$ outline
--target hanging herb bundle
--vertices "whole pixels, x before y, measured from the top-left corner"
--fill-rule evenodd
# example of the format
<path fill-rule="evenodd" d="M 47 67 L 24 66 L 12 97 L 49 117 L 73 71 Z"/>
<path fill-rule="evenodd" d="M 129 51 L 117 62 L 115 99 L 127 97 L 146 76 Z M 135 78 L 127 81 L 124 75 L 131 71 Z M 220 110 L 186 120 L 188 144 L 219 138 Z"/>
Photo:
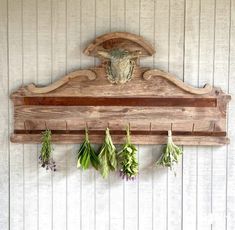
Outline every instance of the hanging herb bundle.
<path fill-rule="evenodd" d="M 171 171 L 173 169 L 174 165 L 178 163 L 179 159 L 183 152 L 182 148 L 179 147 L 175 145 L 172 139 L 172 132 L 170 131 L 168 131 L 168 137 L 167 144 L 164 146 L 162 154 L 160 158 L 157 162 L 157 165 L 160 165 L 164 167 L 170 167 Z"/>
<path fill-rule="evenodd" d="M 136 155 L 137 151 L 137 150 L 136 146 L 131 143 L 130 138 L 130 132 L 129 127 L 128 125 L 126 132 L 126 142 L 123 146 L 122 150 L 118 153 L 118 161 L 121 168 L 120 171 L 120 176 L 124 179 L 128 180 L 130 179 L 134 180 L 138 173 L 138 163 Z"/>
<path fill-rule="evenodd" d="M 115 146 L 113 144 L 110 133 L 109 134 L 109 129 L 107 128 L 104 142 L 99 153 L 100 166 L 101 176 L 102 174 L 103 178 L 107 178 L 107 175 L 108 177 L 110 171 L 115 171 L 117 167 L 116 150 Z"/>
<path fill-rule="evenodd" d="M 85 139 L 80 148 L 78 152 L 77 168 L 81 168 L 80 167 L 84 170 L 88 169 L 88 168 L 90 164 L 91 163 L 93 167 L 97 170 L 98 170 L 99 166 L 99 159 L 94 149 L 91 145 L 89 141 L 88 132 L 87 127 L 85 130 Z"/>
<path fill-rule="evenodd" d="M 52 171 L 56 171 L 56 165 L 51 156 L 53 149 L 51 143 L 51 131 L 47 129 L 42 134 L 42 145 L 39 158 L 39 163 L 42 165 L 40 166 L 47 169 L 45 170 L 51 169 Z"/>

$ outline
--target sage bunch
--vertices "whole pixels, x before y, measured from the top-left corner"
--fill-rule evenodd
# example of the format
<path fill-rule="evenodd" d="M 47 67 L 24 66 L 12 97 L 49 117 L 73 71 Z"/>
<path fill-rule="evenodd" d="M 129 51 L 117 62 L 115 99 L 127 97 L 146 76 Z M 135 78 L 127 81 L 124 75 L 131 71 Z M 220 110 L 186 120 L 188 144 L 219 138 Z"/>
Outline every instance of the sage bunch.
<path fill-rule="evenodd" d="M 121 150 L 118 154 L 118 162 L 120 166 L 120 175 L 123 179 L 130 180 L 134 180 L 138 173 L 138 162 L 136 154 L 137 153 L 137 149 L 135 145 L 131 143 L 130 138 L 130 134 L 129 125 L 126 130 L 126 141 Z"/>
<path fill-rule="evenodd" d="M 77 156 L 78 154 L 77 161 L 77 168 L 81 168 L 80 167 L 84 170 L 88 169 L 90 164 L 91 163 L 93 167 L 97 170 L 98 170 L 99 166 L 99 159 L 94 149 L 91 145 L 89 140 L 88 131 L 86 127 L 85 132 L 85 137 L 84 141 L 81 146 L 79 150 Z"/>
<path fill-rule="evenodd" d="M 40 166 L 47 169 L 45 170 L 51 169 L 52 171 L 56 171 L 56 166 L 55 162 L 51 156 L 53 150 L 51 142 L 51 131 L 47 129 L 42 134 L 42 145 L 39 158 L 39 163 L 42 165 Z"/>
<path fill-rule="evenodd" d="M 168 132 L 167 144 L 163 147 L 163 151 L 161 156 L 159 160 L 157 161 L 157 165 L 160 165 L 164 167 L 168 167 L 172 170 L 175 164 L 177 164 L 183 152 L 182 148 L 178 147 L 179 146 L 175 145 L 172 139 L 172 133 L 173 132 L 169 131 Z"/>
<path fill-rule="evenodd" d="M 112 141 L 112 139 L 108 128 L 107 127 L 106 132 L 104 142 L 101 148 L 98 156 L 100 161 L 100 171 L 103 178 L 107 178 L 108 174 L 109 176 L 110 171 L 115 171 L 117 168 L 116 149 Z"/>

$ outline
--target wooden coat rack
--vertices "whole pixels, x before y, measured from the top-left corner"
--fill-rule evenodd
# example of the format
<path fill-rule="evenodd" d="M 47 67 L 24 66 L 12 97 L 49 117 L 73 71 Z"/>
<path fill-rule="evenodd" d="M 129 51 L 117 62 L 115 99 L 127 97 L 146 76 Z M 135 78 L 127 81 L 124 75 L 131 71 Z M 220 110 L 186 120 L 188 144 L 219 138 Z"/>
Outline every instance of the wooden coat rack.
<path fill-rule="evenodd" d="M 28 143 L 39 143 L 41 139 L 41 132 L 48 128 L 52 131 L 53 136 L 52 141 L 58 143 L 81 143 L 84 137 L 84 127 L 88 126 L 90 137 L 92 143 L 101 143 L 104 137 L 105 129 L 109 127 L 114 143 L 123 143 L 125 136 L 125 127 L 130 124 L 132 138 L 132 142 L 138 144 L 165 144 L 167 131 L 172 130 L 175 143 L 183 145 L 221 145 L 229 143 L 226 131 L 226 108 L 231 97 L 217 88 L 206 85 L 202 88 L 196 88 L 188 85 L 169 73 L 156 69 L 151 69 L 139 66 L 139 58 L 153 55 L 155 52 L 151 45 L 141 37 L 130 33 L 117 32 L 103 35 L 99 37 L 85 49 L 84 53 L 90 56 L 101 57 L 98 52 L 120 49 L 130 52 L 138 51 L 138 55 L 133 58 L 134 66 L 131 80 L 123 84 L 111 84 L 107 77 L 107 72 L 110 62 L 105 58 L 101 58 L 101 64 L 93 68 L 73 72 L 48 86 L 38 87 L 32 84 L 21 88 L 11 94 L 11 98 L 14 104 L 14 132 L 11 136 L 11 142 Z"/>

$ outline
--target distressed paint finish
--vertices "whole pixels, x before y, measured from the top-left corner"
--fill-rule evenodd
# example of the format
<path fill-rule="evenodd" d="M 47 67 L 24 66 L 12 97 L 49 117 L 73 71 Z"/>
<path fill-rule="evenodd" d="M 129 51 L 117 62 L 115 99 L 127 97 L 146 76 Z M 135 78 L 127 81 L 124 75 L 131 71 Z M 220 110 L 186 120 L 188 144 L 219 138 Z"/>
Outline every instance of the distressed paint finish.
<path fill-rule="evenodd" d="M 138 148 L 141 169 L 139 179 L 132 183 L 120 181 L 116 175 L 112 175 L 106 182 L 94 171 L 82 173 L 76 169 L 75 159 L 78 145 L 55 146 L 55 154 L 60 170 L 57 175 L 46 172 L 37 166 L 37 154 L 40 150 L 40 145 L 25 145 L 9 143 L 8 135 L 12 130 L 13 107 L 7 96 L 24 83 L 34 82 L 45 85 L 78 68 L 85 68 L 94 64 L 94 59 L 81 54 L 86 45 L 98 35 L 112 31 L 125 31 L 142 35 L 155 44 L 156 54 L 154 58 L 143 59 L 144 64 L 172 72 L 190 84 L 201 87 L 206 83 L 222 86 L 223 90 L 234 95 L 235 74 L 235 0 L 206 0 L 196 1 L 188 0 L 172 1 L 156 0 L 124 1 L 104 0 L 100 1 L 90 0 L 56 0 L 30 1 L 0 0 L 0 73 L 1 103 L 0 112 L 2 129 L 0 133 L 1 142 L 0 161 L 0 229 L 103 229 L 159 229 L 163 230 L 182 229 L 194 229 L 207 230 L 212 229 L 233 230 L 235 223 L 235 139 L 233 119 L 235 112 L 234 100 L 230 101 L 229 109 L 228 130 L 231 141 L 230 145 L 223 147 L 185 147 L 185 154 L 182 162 L 177 169 L 177 178 L 175 179 L 171 172 L 164 169 L 157 169 L 150 166 L 160 155 L 161 146 L 142 146 Z"/>

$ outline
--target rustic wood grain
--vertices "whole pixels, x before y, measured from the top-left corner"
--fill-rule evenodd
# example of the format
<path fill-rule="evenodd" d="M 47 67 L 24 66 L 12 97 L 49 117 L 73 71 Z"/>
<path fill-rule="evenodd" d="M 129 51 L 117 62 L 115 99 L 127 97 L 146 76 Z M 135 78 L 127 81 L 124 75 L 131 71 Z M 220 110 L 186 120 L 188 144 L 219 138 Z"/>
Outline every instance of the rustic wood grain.
<path fill-rule="evenodd" d="M 0 229 L 21 229 L 26 228 L 64 230 L 64 224 L 52 225 L 56 218 L 65 213 L 65 208 L 59 209 L 53 204 L 58 200 L 53 198 L 55 192 L 52 187 L 51 173 L 45 171 L 38 166 L 38 185 L 30 190 L 26 187 L 21 193 L 22 178 L 33 180 L 37 178 L 26 176 L 30 170 L 39 163 L 31 146 L 36 144 L 23 146 L 9 143 L 8 132 L 13 132 L 13 115 L 11 102 L 7 100 L 8 94 L 8 81 L 10 93 L 15 90 L 24 82 L 34 82 L 39 86 L 48 84 L 56 78 L 64 76 L 64 59 L 67 61 L 67 72 L 93 65 L 94 57 L 81 56 L 80 51 L 98 35 L 113 31 L 126 31 L 142 35 L 152 42 L 153 33 L 156 52 L 154 59 L 154 67 L 168 71 L 183 78 L 185 82 L 195 86 L 203 87 L 207 83 L 216 86 L 222 86 L 224 91 L 228 89 L 230 94 L 235 95 L 235 25 L 235 1 L 194 0 L 176 1 L 155 0 L 127 1 L 104 0 L 94 1 L 67 0 L 67 17 L 57 17 L 58 5 L 62 6 L 64 1 L 46 0 L 38 1 L 36 7 L 32 6 L 35 1 L 22 0 L 23 8 L 18 1 L 0 0 L 0 25 L 1 68 L 0 70 L 2 90 L 1 94 L 1 119 L 2 139 L 0 163 L 1 167 L 1 194 Z M 235 107 L 234 100 L 230 102 L 227 126 L 231 144 L 223 148 L 219 147 L 184 147 L 183 164 L 179 166 L 176 177 L 168 170 L 157 167 L 147 168 L 149 163 L 154 164 L 160 156 L 163 146 L 152 145 L 144 147 L 137 145 L 142 168 L 146 172 L 140 180 L 122 182 L 115 173 L 107 180 L 103 180 L 98 171 L 94 176 L 92 168 L 85 172 L 76 168 L 76 155 L 79 145 L 66 145 L 69 151 L 55 148 L 54 156 L 59 155 L 60 165 L 67 164 L 67 171 L 60 174 L 56 181 L 61 183 L 63 202 L 65 189 L 67 192 L 67 209 L 66 218 L 61 218 L 60 223 L 66 219 L 68 230 L 86 228 L 108 230 L 111 222 L 113 229 L 140 229 L 138 207 L 143 207 L 147 214 L 141 216 L 141 227 L 160 230 L 173 229 L 190 229 L 194 230 L 223 229 L 232 230 L 235 225 L 234 207 L 235 203 L 235 154 L 234 127 Z M 56 96 L 65 95 L 75 96 L 74 92 L 80 92 L 78 79 L 82 79 L 85 86 L 90 81 L 84 75 L 69 82 L 66 93 L 64 93 L 65 85 L 51 92 Z M 38 190 L 38 222 L 31 218 L 32 203 L 28 201 L 23 204 L 21 197 L 27 199 L 29 192 Z M 33 52 L 37 52 L 38 82 L 33 80 L 35 65 L 27 64 Z M 195 131 L 212 130 L 215 123 L 211 122 L 195 125 Z M 143 121 L 132 125 L 132 129 L 148 129 L 148 122 Z M 151 128 L 166 130 L 171 128 L 171 123 L 152 125 Z M 183 30 L 179 30 L 181 14 L 175 12 L 175 8 L 182 10 L 185 18 Z M 141 58 L 141 62 L 152 68 L 152 57 Z M 124 126 L 114 122 L 109 122 L 110 128 L 125 130 Z M 85 127 L 76 120 L 69 122 L 69 128 Z M 100 93 L 108 95 L 112 92 L 119 96 L 118 87 L 110 86 L 110 91 Z M 61 51 L 59 56 L 51 50 L 59 49 L 63 50 L 66 45 L 66 58 L 64 58 Z M 89 207 L 84 214 L 80 204 L 89 201 Z M 86 220 L 92 215 L 91 226 L 85 226 L 84 215 Z M 95 125 L 101 130 L 107 125 L 101 121 Z M 149 13 L 149 9 L 155 2 L 154 16 Z M 135 81 L 130 81 L 127 86 L 134 85 L 131 90 L 136 89 Z M 153 86 L 153 90 L 161 94 L 161 88 Z M 21 38 L 28 40 L 21 49 Z M 158 77 L 158 84 L 165 84 L 165 80 Z M 38 44 L 37 48 L 28 49 L 34 42 Z M 62 62 L 55 77 L 54 72 L 58 67 L 57 62 Z M 91 87 L 82 90 L 83 93 L 90 93 Z M 174 205 L 174 199 L 182 198 L 180 202 Z M 112 211 L 110 216 L 110 204 L 115 201 Z M 89 128 L 95 128 L 94 122 L 90 122 Z M 149 195 L 146 207 L 143 199 Z M 185 128 L 190 129 L 190 122 L 186 122 Z M 28 61 L 21 63 L 21 57 L 25 57 Z M 29 20 L 25 12 L 29 12 L 32 16 Z M 51 31 L 60 31 L 53 34 L 53 41 L 51 37 Z M 154 77 L 149 81 L 156 86 L 155 82 Z M 66 24 L 67 32 L 61 29 Z M 22 74 L 21 67 L 23 65 L 25 74 Z M 28 29 L 37 27 L 35 32 Z M 72 89 L 69 85 L 76 86 L 76 90 Z M 8 194 L 9 183 L 12 191 Z M 145 86 L 143 78 L 140 85 Z M 32 158 L 33 165 L 28 162 Z M 112 199 L 108 199 L 112 191 Z M 32 219 L 31 225 L 26 224 Z M 175 197 L 170 197 L 173 191 Z M 182 213 L 179 219 L 178 211 Z M 23 17 L 19 16 L 23 10 Z M 116 210 L 116 203 L 120 204 Z M 63 9 L 59 12 L 64 15 Z M 38 145 L 38 154 L 41 146 Z M 229 17 L 231 11 L 231 23 Z M 6 51 L 9 50 L 9 58 Z M 149 94 L 148 89 L 144 93 Z M 177 223 L 173 222 L 176 217 Z M 177 50 L 175 45 L 179 44 Z"/>
<path fill-rule="evenodd" d="M 203 122 L 204 121 L 219 120 L 225 118 L 224 114 L 218 112 L 218 108 L 212 107 L 205 108 L 195 107 L 144 107 L 144 110 L 142 107 L 118 106 L 107 107 L 107 106 L 63 106 L 16 106 L 15 109 L 15 119 L 18 121 L 31 120 L 35 120 L 39 119 L 47 121 L 48 120 L 58 119 L 59 120 L 74 120 L 83 121 L 87 122 L 92 121 L 102 120 L 107 122 L 112 121 L 120 122 L 125 121 L 137 121 L 144 120 L 142 121 L 163 122 L 191 121 L 195 120 Z"/>
<path fill-rule="evenodd" d="M 155 52 L 155 51 L 152 47 L 143 37 L 133 34 L 126 32 L 114 32 L 112 33 L 108 33 L 100 36 L 95 39 L 92 43 L 88 45 L 84 52 L 87 55 L 97 55 L 97 50 L 104 49 L 111 49 L 115 47 L 118 47 L 125 48 L 128 50 L 139 50 L 141 51 L 143 56 L 148 56 L 146 55 L 152 56 Z"/>
<path fill-rule="evenodd" d="M 132 81 L 128 83 L 120 85 L 113 85 L 106 79 L 105 64 L 98 67 L 93 67 L 89 69 L 75 71 L 56 81 L 49 86 L 41 87 L 37 87 L 33 84 L 21 88 L 11 94 L 11 98 L 14 103 L 14 109 L 15 129 L 27 130 L 30 136 L 30 130 L 42 130 L 42 127 L 50 129 L 61 130 L 77 130 L 79 126 L 89 125 L 90 129 L 105 129 L 112 122 L 112 127 L 122 129 L 128 124 L 132 126 L 137 130 L 143 128 L 144 124 L 151 129 L 165 132 L 167 127 L 171 129 L 184 132 L 207 131 L 212 129 L 212 132 L 226 131 L 226 114 L 227 104 L 230 99 L 230 95 L 223 93 L 221 89 L 212 87 L 207 85 L 203 88 L 197 88 L 190 86 L 169 73 L 156 69 L 150 69 L 143 67 L 136 66 L 134 70 L 134 77 Z M 135 36 L 124 33 L 111 33 L 110 36 L 106 35 L 100 37 L 94 44 L 92 43 L 86 54 L 93 52 L 96 46 L 98 46 L 113 39 L 119 39 L 125 36 L 132 41 L 138 40 L 140 36 Z M 145 44 L 140 39 L 140 43 L 146 49 L 151 49 Z M 119 40 L 115 43 L 110 43 L 116 45 L 121 44 Z M 56 62 L 54 63 L 59 65 L 63 62 Z"/>
<path fill-rule="evenodd" d="M 179 145 L 203 145 L 207 146 L 218 145 L 223 145 L 229 143 L 228 137 L 221 137 L 199 136 L 174 136 L 174 142 Z M 146 142 L 149 144 L 166 144 L 166 135 L 137 135 L 132 137 L 132 142 L 135 144 L 145 144 Z M 52 140 L 53 143 L 69 144 L 76 143 L 81 143 L 84 139 L 84 135 L 70 134 L 69 135 L 65 134 L 54 134 Z M 31 135 L 23 134 L 11 134 L 11 141 L 15 143 L 41 143 L 41 134 L 35 134 Z M 90 135 L 90 141 L 95 144 L 95 143 L 99 144 L 103 142 L 104 135 Z M 112 140 L 113 138 L 113 143 L 118 144 L 122 144 L 125 140 L 125 136 L 121 135 L 113 135 Z"/>
<path fill-rule="evenodd" d="M 166 97 L 166 98 L 137 98 L 139 97 L 128 98 L 94 97 L 42 97 L 23 97 L 17 100 L 17 105 L 25 105 L 29 106 L 34 105 L 43 106 L 41 105 L 48 106 L 126 106 L 149 107 L 147 106 L 153 107 L 160 106 L 177 107 L 181 106 L 188 107 L 216 107 L 217 103 L 217 98 L 173 98 L 175 97 L 170 98 Z"/>
<path fill-rule="evenodd" d="M 205 97 L 214 97 L 219 94 L 224 94 L 220 89 L 215 87 L 212 91 L 210 88 L 200 88 L 190 87 L 180 80 L 175 79 L 171 74 L 167 74 L 167 80 L 164 72 L 156 69 L 159 77 L 155 77 L 149 80 L 145 80 L 143 77 L 144 72 L 148 72 L 149 68 L 136 66 L 133 75 L 133 79 L 129 82 L 125 84 L 117 84 L 119 85 L 112 84 L 107 80 L 105 66 L 101 67 L 90 68 L 88 72 L 96 75 L 95 79 L 91 81 L 84 75 L 79 75 L 77 71 L 70 74 L 74 77 L 66 78 L 66 84 L 55 82 L 52 88 L 49 86 L 38 88 L 32 85 L 29 87 L 38 92 L 44 92 L 43 97 L 69 96 L 84 97 L 125 97 L 172 97 L 172 96 L 181 98 L 186 97 L 196 97 L 200 98 Z M 39 97 L 40 93 L 31 92 L 27 86 L 19 89 L 10 95 L 14 102 L 17 98 L 29 96 Z M 174 82 L 178 82 L 176 86 Z M 55 88 L 57 84 L 59 87 Z"/>
<path fill-rule="evenodd" d="M 146 71 L 143 75 L 144 79 L 149 80 L 153 77 L 157 77 L 159 76 L 164 78 L 168 80 L 185 91 L 194 94 L 206 94 L 211 92 L 213 87 L 207 84 L 202 88 L 195 88 L 186 84 L 180 80 L 178 79 L 173 75 L 169 73 L 159 70 L 155 69 L 157 70 L 152 70 Z"/>
<path fill-rule="evenodd" d="M 46 93 L 53 91 L 58 88 L 64 85 L 70 81 L 72 79 L 76 77 L 82 76 L 86 76 L 89 80 L 94 80 L 96 77 L 95 73 L 90 70 L 77 70 L 65 76 L 61 79 L 55 82 L 48 86 L 44 87 L 37 87 L 33 84 L 28 85 L 28 90 L 33 93 L 43 94 Z"/>

